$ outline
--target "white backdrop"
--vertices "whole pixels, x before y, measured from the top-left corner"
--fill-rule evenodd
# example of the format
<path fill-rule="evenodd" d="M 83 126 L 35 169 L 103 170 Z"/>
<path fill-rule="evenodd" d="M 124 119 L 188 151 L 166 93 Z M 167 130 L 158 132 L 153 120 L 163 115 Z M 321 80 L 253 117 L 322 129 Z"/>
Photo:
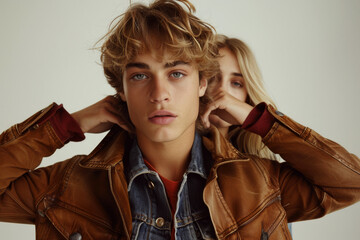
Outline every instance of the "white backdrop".
<path fill-rule="evenodd" d="M 303 124 L 340 143 L 350 151 L 360 156 L 359 142 L 360 128 L 359 94 L 360 86 L 360 1 L 354 0 L 260 0 L 254 1 L 236 0 L 194 0 L 198 16 L 212 24 L 218 32 L 241 38 L 253 49 L 263 73 L 267 88 L 280 110 Z M 64 0 L 60 1 L 38 0 L 0 0 L 0 110 L 0 129 L 4 130 L 54 101 L 63 104 L 70 113 L 91 104 L 114 92 L 106 83 L 99 61 L 99 53 L 90 49 L 93 45 L 107 30 L 108 25 L 113 18 L 123 12 L 129 6 L 129 0 L 109 0 L 105 1 L 89 0 Z M 320 239 L 335 240 L 341 239 L 348 240 L 359 239 L 360 203 L 329 215 L 321 219 L 293 224 L 294 239 L 316 240 Z M 44 160 L 44 166 L 80 153 L 88 153 L 100 140 L 104 134 L 99 135 L 87 135 L 87 139 L 80 143 L 70 143 L 50 158 Z M 34 227 L 30 225 L 0 223 L 0 239 L 35 239 Z"/>

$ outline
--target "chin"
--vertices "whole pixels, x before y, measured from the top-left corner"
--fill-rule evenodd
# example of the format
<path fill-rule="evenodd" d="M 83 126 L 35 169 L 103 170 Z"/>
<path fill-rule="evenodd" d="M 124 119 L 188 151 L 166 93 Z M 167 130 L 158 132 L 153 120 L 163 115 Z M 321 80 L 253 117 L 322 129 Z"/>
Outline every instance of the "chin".
<path fill-rule="evenodd" d="M 159 130 L 149 132 L 146 134 L 148 139 L 153 142 L 159 143 L 163 143 L 172 141 L 177 139 L 178 138 L 180 134 L 175 133 L 177 132 L 172 131 L 169 129 L 157 129 Z"/>
<path fill-rule="evenodd" d="M 185 139 L 193 137 L 193 136 L 195 132 L 195 119 L 194 122 L 179 124 L 160 125 L 148 124 L 143 124 L 141 127 L 137 128 L 137 133 L 138 137 L 140 136 L 144 137 L 150 141 L 154 143 L 163 143 L 175 141 Z"/>

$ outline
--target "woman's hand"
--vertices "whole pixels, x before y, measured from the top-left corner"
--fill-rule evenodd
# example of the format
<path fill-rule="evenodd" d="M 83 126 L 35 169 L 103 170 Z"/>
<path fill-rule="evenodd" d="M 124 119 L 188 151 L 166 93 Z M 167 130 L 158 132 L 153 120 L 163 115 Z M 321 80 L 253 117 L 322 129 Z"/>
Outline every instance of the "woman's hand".
<path fill-rule="evenodd" d="M 115 124 L 119 125 L 119 126 L 128 131 L 130 131 L 128 126 L 125 121 L 121 120 L 123 119 L 122 114 L 120 110 L 120 101 L 117 97 L 111 96 L 107 96 L 107 97 L 96 103 L 75 113 L 71 114 L 72 116 L 77 122 L 84 133 L 99 133 L 104 132 L 108 130 Z"/>
<path fill-rule="evenodd" d="M 213 101 L 208 104 L 205 109 L 202 115 L 202 120 L 205 126 L 206 127 L 210 127 L 210 123 L 214 124 L 218 128 L 216 119 L 219 118 L 224 121 L 229 125 L 227 126 L 236 125 L 242 125 L 249 114 L 253 108 L 252 106 L 246 103 L 239 100 L 230 94 L 220 88 L 213 96 Z"/>

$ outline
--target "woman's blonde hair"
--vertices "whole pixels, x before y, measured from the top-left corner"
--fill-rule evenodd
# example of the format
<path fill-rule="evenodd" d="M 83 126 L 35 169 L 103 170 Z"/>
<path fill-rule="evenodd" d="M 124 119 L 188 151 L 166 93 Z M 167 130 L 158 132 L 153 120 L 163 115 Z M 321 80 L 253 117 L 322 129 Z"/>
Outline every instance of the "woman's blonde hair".
<path fill-rule="evenodd" d="M 105 75 L 110 85 L 116 89 L 117 93 L 123 92 L 123 75 L 126 65 L 138 55 L 150 51 L 155 48 L 157 53 L 156 58 L 161 59 L 165 51 L 175 59 L 192 62 L 196 66 L 199 72 L 199 79 L 203 78 L 208 79 L 217 74 L 218 70 L 218 64 L 216 60 L 217 54 L 217 48 L 215 44 L 215 31 L 213 27 L 194 16 L 195 8 L 188 0 L 157 0 L 148 6 L 141 4 L 132 4 L 127 11 L 113 20 L 111 24 L 108 33 L 99 41 L 104 41 L 101 47 L 101 59 Z M 128 113 L 126 104 L 122 101 L 123 115 L 123 121 L 133 129 Z"/>
<path fill-rule="evenodd" d="M 246 102 L 252 106 L 254 106 L 262 102 L 275 106 L 274 102 L 265 90 L 261 73 L 253 53 L 247 45 L 242 41 L 236 38 L 232 38 L 222 35 L 216 35 L 216 43 L 219 49 L 224 48 L 228 48 L 236 57 L 245 82 L 245 86 L 247 93 L 247 98 Z M 232 126 L 229 130 L 228 137 L 241 152 L 276 160 L 276 156 L 263 144 L 260 136 L 242 129 L 238 126 Z"/>

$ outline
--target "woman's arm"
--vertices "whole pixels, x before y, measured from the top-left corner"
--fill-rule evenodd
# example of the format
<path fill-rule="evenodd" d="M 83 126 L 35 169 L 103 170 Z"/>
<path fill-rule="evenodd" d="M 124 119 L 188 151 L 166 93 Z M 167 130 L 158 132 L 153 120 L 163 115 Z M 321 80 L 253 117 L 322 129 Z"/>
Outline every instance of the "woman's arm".
<path fill-rule="evenodd" d="M 276 120 L 269 132 L 263 137 L 263 141 L 270 150 L 280 155 L 286 162 L 282 164 L 279 179 L 282 195 L 283 206 L 287 211 L 289 221 L 309 219 L 322 216 L 326 214 L 350 205 L 360 200 L 360 159 L 338 144 L 320 135 L 315 131 L 296 122 L 287 116 L 276 110 L 271 106 L 267 106 L 267 110 Z"/>

